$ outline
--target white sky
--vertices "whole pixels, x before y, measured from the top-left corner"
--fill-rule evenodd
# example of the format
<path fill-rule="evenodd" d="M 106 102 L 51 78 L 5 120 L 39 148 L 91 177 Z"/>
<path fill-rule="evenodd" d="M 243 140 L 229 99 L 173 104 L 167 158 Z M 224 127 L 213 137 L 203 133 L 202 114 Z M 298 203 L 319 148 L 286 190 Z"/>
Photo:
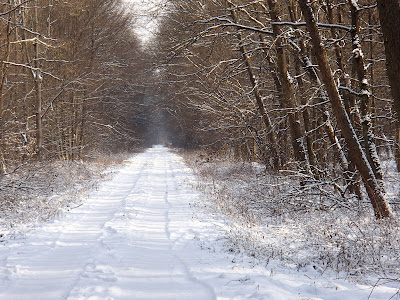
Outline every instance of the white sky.
<path fill-rule="evenodd" d="M 164 0 L 124 0 L 128 5 L 132 5 L 132 7 L 134 14 L 137 18 L 137 28 L 134 29 L 138 34 L 143 43 L 145 43 L 151 39 L 157 27 L 157 19 L 160 14 L 160 3 Z"/>

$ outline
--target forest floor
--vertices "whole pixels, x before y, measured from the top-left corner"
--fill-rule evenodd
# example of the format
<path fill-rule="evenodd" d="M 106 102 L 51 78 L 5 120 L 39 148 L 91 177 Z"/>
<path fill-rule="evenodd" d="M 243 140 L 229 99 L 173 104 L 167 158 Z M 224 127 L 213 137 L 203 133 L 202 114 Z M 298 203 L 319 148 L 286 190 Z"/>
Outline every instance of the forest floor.
<path fill-rule="evenodd" d="M 270 230 L 254 230 L 258 225 L 254 221 L 235 219 L 239 208 L 233 207 L 228 218 L 226 206 L 220 207 L 221 194 L 215 194 L 216 182 L 210 183 L 196 175 L 180 156 L 158 145 L 125 161 L 109 180 L 102 182 L 77 205 L 70 204 L 64 213 L 51 215 L 52 221 L 43 223 L 30 230 L 11 221 L 1 223 L 3 239 L 0 245 L 0 299 L 199 299 L 392 299 L 398 296 L 398 282 L 391 280 L 383 283 L 381 276 L 369 274 L 365 281 L 355 280 L 345 272 L 337 272 L 331 268 L 321 269 L 321 264 L 293 259 L 294 252 L 304 260 L 307 249 L 303 247 L 296 249 L 296 243 L 286 244 L 279 241 L 291 236 L 296 241 L 301 241 L 296 224 L 280 220 L 280 227 L 275 223 L 271 223 Z M 262 240 L 271 246 L 276 240 L 276 247 L 258 247 Z M 289 245 L 291 256 L 278 247 Z M 242 213 L 254 213 L 243 204 Z M 293 263 L 288 263 L 288 258 L 292 258 Z M 208 193 L 210 187 L 214 192 Z"/>

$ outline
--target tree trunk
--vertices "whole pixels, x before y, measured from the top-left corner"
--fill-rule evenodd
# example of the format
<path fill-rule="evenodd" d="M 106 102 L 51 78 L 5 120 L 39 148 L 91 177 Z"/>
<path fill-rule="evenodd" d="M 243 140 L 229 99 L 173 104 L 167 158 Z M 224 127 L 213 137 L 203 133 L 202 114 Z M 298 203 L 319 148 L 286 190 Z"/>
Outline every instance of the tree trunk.
<path fill-rule="evenodd" d="M 339 46 L 340 40 L 340 36 L 337 30 L 333 27 L 331 27 L 330 30 L 332 37 L 332 39 L 336 41 L 334 44 L 334 50 L 337 64 L 342 74 L 341 78 L 342 82 L 341 85 L 351 90 L 351 84 L 350 75 L 348 74 L 348 70 L 346 70 L 346 63 L 343 56 L 343 47 Z M 346 109 L 351 121 L 359 127 L 361 124 L 361 120 L 358 108 L 356 104 L 356 99 L 355 95 L 346 90 L 342 91 L 344 105 Z M 334 10 L 335 5 L 327 1 L 326 7 L 327 13 L 327 19 L 330 24 L 335 24 L 334 19 Z M 340 25 L 343 22 L 341 7 L 337 5 L 337 21 Z"/>
<path fill-rule="evenodd" d="M 4 122 L 4 95 L 3 91 L 7 76 L 8 67 L 7 63 L 9 59 L 11 50 L 11 26 L 12 14 L 10 13 L 8 17 L 8 20 L 5 32 L 6 32 L 5 42 L 2 46 L 4 47 L 4 53 L 2 56 L 2 62 L 0 62 L 0 121 L 0 142 L 3 138 L 4 130 L 3 126 Z M 0 174 L 6 173 L 6 165 L 3 151 L 2 147 L 4 146 L 0 143 L 0 163 L 1 165 L 0 170 Z M 11 10 L 13 6 L 13 1 L 9 1 L 9 9 Z"/>
<path fill-rule="evenodd" d="M 385 191 L 383 187 L 378 181 L 360 144 L 352 124 L 345 109 L 336 84 L 329 64 L 327 55 L 318 30 L 312 8 L 309 0 L 298 0 L 306 22 L 307 28 L 310 34 L 312 43 L 319 65 L 322 81 L 325 85 L 330 102 L 340 128 L 349 148 L 349 154 L 351 159 L 355 164 L 360 173 L 376 216 L 378 218 L 389 217 L 393 215 L 385 197 Z"/>
<path fill-rule="evenodd" d="M 312 135 L 312 126 L 311 124 L 312 118 L 310 115 L 310 107 L 308 107 L 307 93 L 306 88 L 303 81 L 301 68 L 304 67 L 304 68 L 312 79 L 317 78 L 314 68 L 309 66 L 308 62 L 310 61 L 307 56 L 302 38 L 299 34 L 295 33 L 295 37 L 299 40 L 299 46 L 295 48 L 295 68 L 297 81 L 300 93 L 299 97 L 301 105 L 303 106 L 302 110 L 303 124 L 304 122 L 305 138 L 306 146 L 309 164 L 312 172 L 317 180 L 320 177 L 319 174 L 317 158 L 315 153 Z M 297 22 L 297 16 L 294 4 L 294 0 L 290 0 L 288 4 L 288 8 L 291 22 Z"/>
<path fill-rule="evenodd" d="M 361 46 L 360 35 L 360 24 L 359 15 L 360 9 L 356 0 L 349 0 L 352 19 L 352 40 L 353 50 L 354 72 L 357 76 L 359 84 L 359 96 L 361 104 L 360 106 L 361 110 L 361 121 L 365 153 L 372 168 L 376 178 L 383 183 L 383 172 L 382 172 L 376 146 L 374 142 L 374 136 L 372 124 L 371 103 L 371 93 L 368 82 L 367 75 L 367 71 L 364 60 L 364 55 Z"/>
<path fill-rule="evenodd" d="M 377 0 L 377 4 L 382 32 L 384 40 L 386 59 L 387 74 L 389 79 L 389 83 L 391 87 L 391 93 L 394 101 L 393 106 L 397 114 L 398 121 L 400 122 L 400 46 L 400 7 L 399 0 Z"/>
<path fill-rule="evenodd" d="M 305 133 L 301 126 L 300 116 L 297 110 L 297 104 L 295 98 L 295 93 L 292 78 L 290 78 L 287 62 L 287 52 L 283 44 L 282 33 L 278 25 L 274 24 L 272 26 L 273 32 L 273 36 L 275 39 L 275 44 L 277 59 L 277 74 L 281 84 L 281 90 L 282 92 L 281 99 L 284 105 L 289 111 L 288 119 L 291 132 L 291 140 L 295 158 L 299 162 L 305 163 L 306 159 L 305 150 L 302 145 L 301 141 L 304 137 Z M 270 15 L 273 22 L 279 22 L 280 20 L 276 10 L 276 0 L 270 0 L 268 3 Z"/>
<path fill-rule="evenodd" d="M 36 104 L 35 102 L 36 110 L 35 118 L 36 122 L 36 154 L 40 157 L 42 153 L 43 143 L 43 137 L 42 114 L 42 76 L 40 68 L 39 57 L 39 43 L 36 39 L 33 42 L 33 57 L 31 61 L 28 49 L 24 44 L 25 49 L 25 53 L 28 64 L 31 64 L 32 68 L 30 73 L 31 73 L 35 89 L 36 95 Z M 33 2 L 35 6 L 34 8 L 33 25 L 34 36 L 37 40 L 40 37 L 38 32 L 39 28 L 38 11 L 38 5 L 37 0 Z M 25 27 L 25 19 L 24 12 L 22 12 L 22 23 Z M 24 29 L 22 35 L 25 40 L 26 38 Z"/>
<path fill-rule="evenodd" d="M 239 46 L 242 57 L 245 64 L 250 81 L 252 85 L 252 89 L 255 97 L 258 109 L 261 115 L 263 121 L 266 127 L 271 144 L 271 148 L 272 152 L 271 155 L 273 158 L 274 163 L 274 168 L 278 171 L 281 167 L 281 161 L 280 157 L 279 148 L 276 135 L 269 116 L 265 109 L 261 94 L 258 86 L 256 78 L 251 66 L 250 58 L 246 51 L 244 44 L 243 38 L 239 30 L 237 34 L 239 41 Z M 231 12 L 233 20 L 238 24 L 238 19 L 236 11 L 232 8 Z"/>
<path fill-rule="evenodd" d="M 5 43 L 1 46 L 4 47 L 4 54 L 2 57 L 2 62 L 0 62 L 0 114 L 1 118 L 3 116 L 4 106 L 4 98 L 3 91 L 7 73 L 8 68 L 8 64 L 7 63 L 10 57 L 11 43 L 10 36 L 11 38 L 11 14 L 12 16 L 11 12 L 8 17 L 8 20 L 6 28 L 6 34 Z M 10 11 L 12 7 L 12 2 L 10 2 L 9 6 Z"/>
<path fill-rule="evenodd" d="M 35 79 L 36 99 L 36 149 L 38 156 L 42 156 L 43 142 L 43 136 L 42 115 L 42 80 L 41 76 L 40 71 L 37 71 L 35 76 L 38 77 Z"/>
<path fill-rule="evenodd" d="M 397 169 L 400 170 L 400 122 L 397 122 L 396 126 L 395 135 L 395 144 L 394 148 L 395 156 L 396 161 Z"/>

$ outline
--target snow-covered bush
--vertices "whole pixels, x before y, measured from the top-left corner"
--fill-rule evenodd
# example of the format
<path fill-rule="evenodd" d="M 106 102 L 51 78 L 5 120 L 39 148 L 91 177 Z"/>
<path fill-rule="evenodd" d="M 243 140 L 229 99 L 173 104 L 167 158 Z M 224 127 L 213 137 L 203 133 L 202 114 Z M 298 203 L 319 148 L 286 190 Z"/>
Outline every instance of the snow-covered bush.
<path fill-rule="evenodd" d="M 0 177 L 0 232 L 1 240 L 9 238 L 16 233 L 29 229 L 45 221 L 51 220 L 66 211 L 80 205 L 80 201 L 86 196 L 89 191 L 93 189 L 98 181 L 106 176 L 104 170 L 108 166 L 117 162 L 113 160 L 104 159 L 90 162 L 68 161 L 62 161 L 58 160 L 54 161 L 32 162 L 18 166 L 11 172 Z"/>
<path fill-rule="evenodd" d="M 398 259 L 400 248 L 400 226 L 396 220 L 376 220 L 369 202 L 359 201 L 354 197 L 343 197 L 334 181 L 310 181 L 302 185 L 303 175 L 295 174 L 272 175 L 265 172 L 261 166 L 255 163 L 237 162 L 226 160 L 203 159 L 201 156 L 191 153 L 188 161 L 194 166 L 199 176 L 203 179 L 199 186 L 208 196 L 210 209 L 215 210 L 224 215 L 229 226 L 227 233 L 232 249 L 243 251 L 250 255 L 267 261 L 272 258 L 279 259 L 286 264 L 298 269 L 311 266 L 322 273 L 329 269 L 341 274 L 366 279 L 368 274 L 372 274 L 394 278 L 400 273 L 400 266 Z M 398 180 L 387 163 L 386 176 L 390 199 L 398 188 Z"/>

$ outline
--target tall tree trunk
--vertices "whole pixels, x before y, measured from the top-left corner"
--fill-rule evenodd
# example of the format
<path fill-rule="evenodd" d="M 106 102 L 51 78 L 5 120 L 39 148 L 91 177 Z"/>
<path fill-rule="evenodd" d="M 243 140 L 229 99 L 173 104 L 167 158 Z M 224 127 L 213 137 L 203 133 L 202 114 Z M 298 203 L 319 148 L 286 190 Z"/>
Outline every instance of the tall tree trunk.
<path fill-rule="evenodd" d="M 267 130 L 271 145 L 270 144 L 272 152 L 271 155 L 273 158 L 274 163 L 274 168 L 277 170 L 281 168 L 281 162 L 278 144 L 276 134 L 273 127 L 269 116 L 265 108 L 260 91 L 258 85 L 256 77 L 252 69 L 250 58 L 246 51 L 244 44 L 243 37 L 238 28 L 237 34 L 239 42 L 239 46 L 242 57 L 245 64 L 254 95 L 256 100 L 257 106 Z M 234 21 L 238 24 L 238 18 L 237 13 L 233 6 L 231 12 Z"/>
<path fill-rule="evenodd" d="M 346 88 L 341 91 L 343 99 L 344 106 L 351 121 L 354 125 L 356 132 L 360 127 L 362 123 L 358 106 L 356 103 L 356 97 L 353 93 L 349 92 L 351 89 L 351 80 L 347 70 L 343 55 L 343 47 L 340 46 L 340 36 L 337 29 L 333 25 L 330 29 L 332 38 L 335 42 L 334 47 L 335 56 L 337 65 L 342 75 L 340 84 Z M 334 16 L 336 15 L 336 23 L 343 24 L 342 8 L 327 0 L 324 5 L 327 12 L 327 19 L 330 24 L 335 24 Z M 355 175 L 347 176 L 350 181 L 350 190 L 356 194 L 361 201 L 362 197 L 359 175 Z M 356 172 L 356 167 L 351 159 L 349 162 L 348 169 L 344 172 L 352 174 Z M 336 14 L 333 13 L 336 7 Z"/>
<path fill-rule="evenodd" d="M 43 136 L 42 115 L 42 76 L 39 70 L 38 70 L 35 75 L 37 78 L 35 79 L 36 101 L 36 145 L 36 149 L 38 156 L 42 156 L 43 144 Z"/>
<path fill-rule="evenodd" d="M 393 106 L 397 114 L 398 121 L 400 122 L 400 46 L 400 7 L 399 0 L 377 0 L 377 4 L 380 22 L 384 40 L 386 59 L 386 65 L 388 78 L 391 89 L 391 93 L 394 101 Z"/>
<path fill-rule="evenodd" d="M 400 122 L 398 122 L 396 123 L 395 136 L 395 143 L 394 148 L 395 154 L 394 154 L 396 161 L 396 163 L 398 171 L 400 170 Z"/>
<path fill-rule="evenodd" d="M 3 116 L 4 108 L 4 97 L 3 92 L 4 86 L 6 79 L 8 67 L 7 61 L 8 62 L 10 56 L 11 44 L 11 19 L 12 13 L 9 13 L 9 17 L 5 20 L 8 20 L 5 32 L 6 33 L 5 42 L 2 46 L 4 50 L 4 54 L 2 56 L 2 60 L 0 63 L 0 114 L 1 118 Z M 13 1 L 9 1 L 9 9 L 11 10 L 13 5 Z"/>
<path fill-rule="evenodd" d="M 359 96 L 361 104 L 360 106 L 361 110 L 361 122 L 363 135 L 364 149 L 369 162 L 377 179 L 383 183 L 383 172 L 382 172 L 376 146 L 374 142 L 374 136 L 372 124 L 371 101 L 371 93 L 368 82 L 367 75 L 367 71 L 364 60 L 364 55 L 362 49 L 360 38 L 360 24 L 359 15 L 360 9 L 356 0 L 349 0 L 352 19 L 352 40 L 353 50 L 354 72 L 357 76 L 359 84 Z"/>
<path fill-rule="evenodd" d="M 322 80 L 325 86 L 331 105 L 339 126 L 348 145 L 350 158 L 355 164 L 360 173 L 376 216 L 378 218 L 390 217 L 392 214 L 390 207 L 385 197 L 385 191 L 383 187 L 378 181 L 359 142 L 353 126 L 345 109 L 336 84 L 329 64 L 327 55 L 318 30 L 312 8 L 309 0 L 298 0 L 299 4 L 304 16 L 308 30 L 310 34 L 312 43 L 318 62 Z"/>
<path fill-rule="evenodd" d="M 398 123 L 395 135 L 396 144 L 395 145 L 395 154 L 397 162 L 397 168 L 400 173 L 400 147 L 399 143 L 400 137 L 400 62 L 400 5 L 398 0 L 377 0 L 379 17 L 384 40 L 386 59 L 387 74 L 389 79 L 389 83 L 391 87 L 391 93 L 394 101 L 393 106 L 397 116 L 397 123 Z"/>
<path fill-rule="evenodd" d="M 5 43 L 3 44 L 4 52 L 2 56 L 2 62 L 0 62 L 0 121 L 0 141 L 3 140 L 4 134 L 4 130 L 3 126 L 4 122 L 4 86 L 6 81 L 8 68 L 8 64 L 7 63 L 9 59 L 11 50 L 11 40 L 12 26 L 11 28 L 12 20 L 12 13 L 9 13 L 9 17 L 5 19 L 8 21 L 5 31 L 6 36 L 5 39 Z M 2 146 L 4 145 L 0 144 L 0 162 L 1 166 L 0 169 L 0 173 L 6 173 L 6 165 L 3 151 Z M 14 4 L 13 0 L 8 1 L 9 8 L 10 12 Z"/>
<path fill-rule="evenodd" d="M 305 139 L 307 151 L 308 159 L 310 165 L 311 171 L 314 175 L 317 180 L 320 174 L 318 169 L 317 162 L 317 158 L 315 153 L 312 135 L 312 128 L 311 124 L 312 118 L 310 115 L 310 109 L 308 105 L 307 94 L 305 86 L 303 80 L 301 67 L 305 67 L 304 68 L 312 79 L 315 75 L 314 68 L 309 66 L 307 63 L 309 60 L 307 56 L 302 38 L 299 34 L 295 33 L 295 37 L 299 40 L 300 46 L 295 47 L 295 65 L 296 77 L 300 92 L 299 96 L 301 105 L 303 106 L 302 110 L 302 114 L 305 132 Z M 294 0 L 290 0 L 288 4 L 288 8 L 291 22 L 297 22 L 297 16 L 294 4 Z"/>
<path fill-rule="evenodd" d="M 25 48 L 25 52 L 27 64 L 31 66 L 31 73 L 35 89 L 36 95 L 36 104 L 35 102 L 36 110 L 35 118 L 36 122 L 36 154 L 40 157 L 42 153 L 43 145 L 43 137 L 42 114 L 42 77 L 40 60 L 39 53 L 39 41 L 38 43 L 39 36 L 38 29 L 39 31 L 38 8 L 38 0 L 34 0 L 33 23 L 33 34 L 35 39 L 33 42 L 33 59 L 29 54 L 28 48 L 23 42 L 23 47 Z M 26 11 L 22 10 L 21 17 L 23 26 L 25 26 L 25 12 Z M 25 30 L 22 30 L 22 36 L 25 41 L 26 38 L 26 34 Z"/>
<path fill-rule="evenodd" d="M 281 84 L 281 92 L 282 90 L 281 99 L 284 106 L 289 110 L 288 117 L 291 134 L 291 141 L 295 157 L 298 162 L 305 163 L 306 159 L 305 150 L 302 145 L 301 141 L 304 137 L 305 133 L 301 125 L 300 116 L 295 98 L 295 93 L 293 84 L 293 80 L 290 76 L 287 64 L 287 51 L 283 43 L 282 32 L 278 25 L 274 24 L 272 26 L 277 58 L 277 74 Z M 276 4 L 277 4 L 276 0 L 270 0 L 268 3 L 270 16 L 273 22 L 279 22 L 280 18 L 277 13 Z"/>

